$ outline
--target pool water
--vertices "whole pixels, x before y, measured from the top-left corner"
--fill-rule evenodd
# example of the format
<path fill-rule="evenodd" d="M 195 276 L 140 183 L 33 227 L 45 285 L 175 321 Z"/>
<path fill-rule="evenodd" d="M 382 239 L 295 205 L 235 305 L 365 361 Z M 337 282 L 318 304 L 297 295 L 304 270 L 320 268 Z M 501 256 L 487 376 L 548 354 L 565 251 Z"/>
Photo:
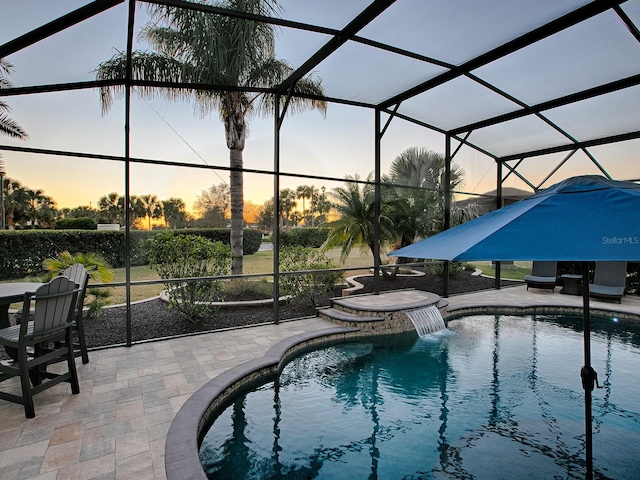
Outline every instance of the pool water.
<path fill-rule="evenodd" d="M 579 374 L 583 361 L 582 319 L 577 317 L 480 315 L 449 321 L 447 330 L 422 338 L 410 335 L 333 346 L 306 353 L 289 362 L 278 378 L 234 399 L 215 421 L 201 444 L 200 459 L 210 479 L 520 479 L 585 479 L 584 393 Z M 594 478 L 629 479 L 640 478 L 640 328 L 637 323 L 593 318 L 592 363 L 604 388 L 593 391 L 593 440 Z"/>

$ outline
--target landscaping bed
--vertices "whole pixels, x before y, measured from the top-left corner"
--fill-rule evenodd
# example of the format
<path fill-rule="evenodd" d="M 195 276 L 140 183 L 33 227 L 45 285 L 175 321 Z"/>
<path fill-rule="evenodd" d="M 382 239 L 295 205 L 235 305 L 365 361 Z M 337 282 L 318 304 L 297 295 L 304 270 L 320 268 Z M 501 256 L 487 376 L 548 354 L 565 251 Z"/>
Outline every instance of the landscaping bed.
<path fill-rule="evenodd" d="M 187 319 L 161 299 L 156 298 L 131 304 L 131 330 L 133 342 L 246 326 L 272 322 L 273 316 L 273 306 L 269 305 L 221 307 L 214 313 L 197 322 L 193 322 Z M 89 348 L 126 344 L 126 306 L 104 307 L 96 318 L 85 317 L 85 335 Z M 442 295 L 443 289 L 443 279 L 439 276 L 428 273 L 422 276 L 399 276 L 392 280 L 380 278 L 380 291 L 400 289 L 414 288 Z M 449 280 L 450 295 L 490 289 L 494 288 L 494 279 L 473 275 L 467 271 L 462 271 Z M 284 320 L 316 315 L 316 310 L 312 305 L 281 302 L 279 319 Z M 373 289 L 373 276 L 364 276 L 357 279 L 365 287 L 356 293 L 371 293 Z M 340 296 L 342 287 L 337 287 L 333 293 L 317 300 L 319 305 L 329 305 L 331 296 Z M 255 300 L 255 295 L 245 299 L 237 290 L 231 300 L 235 302 L 243 300 Z M 502 285 L 507 286 L 521 283 L 503 279 Z M 0 358 L 7 358 L 3 350 L 0 353 Z"/>
<path fill-rule="evenodd" d="M 221 307 L 214 313 L 195 323 L 181 316 L 179 312 L 169 308 L 165 302 L 157 298 L 131 305 L 132 337 L 134 342 L 138 341 L 228 328 L 232 328 L 271 322 L 273 318 L 273 305 L 262 305 L 246 307 Z M 85 319 L 86 336 L 89 347 L 96 347 L 124 343 L 126 339 L 126 306 L 103 308 L 98 317 Z M 380 290 L 415 288 L 443 295 L 443 280 L 440 276 L 428 274 L 423 276 L 400 276 L 392 280 L 380 279 Z M 494 279 L 472 275 L 471 272 L 463 271 L 451 278 L 449 284 L 450 294 L 458 294 L 494 288 Z M 301 305 L 283 302 L 280 306 L 280 319 L 283 320 L 316 315 L 316 309 L 311 305 Z M 373 276 L 358 277 L 358 281 L 365 287 L 356 293 L 369 293 L 373 291 Z M 331 296 L 326 294 L 326 298 L 319 299 L 319 304 L 328 306 Z M 503 280 L 502 286 L 521 284 L 513 281 Z M 342 288 L 337 288 L 333 296 L 339 296 Z M 237 293 L 233 300 L 241 300 Z"/>

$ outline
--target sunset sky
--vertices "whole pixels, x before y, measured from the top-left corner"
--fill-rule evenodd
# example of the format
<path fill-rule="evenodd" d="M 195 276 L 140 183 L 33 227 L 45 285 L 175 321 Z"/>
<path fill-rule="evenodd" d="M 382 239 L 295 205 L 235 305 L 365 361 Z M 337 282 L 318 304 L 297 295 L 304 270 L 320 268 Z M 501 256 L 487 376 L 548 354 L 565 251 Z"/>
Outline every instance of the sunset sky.
<path fill-rule="evenodd" d="M 97 90 L 80 91 L 9 97 L 5 99 L 12 108 L 11 117 L 22 125 L 30 135 L 24 142 L 1 137 L 0 144 L 124 156 L 124 102 L 118 102 L 106 115 L 102 115 Z M 316 111 L 287 117 L 281 131 L 281 170 L 289 173 L 336 177 L 359 174 L 362 178 L 374 170 L 374 115 L 373 110 L 329 104 L 326 118 Z M 125 3 L 6 58 L 14 65 L 14 72 L 8 79 L 16 86 L 22 86 L 92 80 L 96 66 L 126 46 L 126 7 Z M 204 118 L 195 115 L 193 105 L 186 103 L 169 103 L 160 98 L 146 100 L 134 94 L 132 106 L 131 156 L 201 165 L 228 166 L 228 151 L 225 144 L 224 129 L 217 114 Z M 97 204 L 99 198 L 110 192 L 124 193 L 123 167 L 121 163 L 19 153 L 5 151 L 0 153 L 6 165 L 6 174 L 30 188 L 39 188 L 57 201 L 58 208 Z M 136 195 L 152 193 L 162 199 L 181 197 L 190 210 L 198 194 L 212 185 L 229 181 L 225 171 L 133 165 L 131 169 L 131 193 Z M 87 0 L 3 0 L 0 21 L 0 44 L 86 4 Z M 418 146 L 444 153 L 444 136 L 397 119 L 392 122 L 382 141 L 382 167 L 384 173 L 395 157 L 408 147 Z M 264 170 L 273 169 L 273 119 L 251 118 L 244 157 L 246 168 Z M 340 28 L 348 18 L 369 4 L 366 0 L 354 0 L 347 6 L 340 0 L 330 0 L 322 11 L 325 18 L 312 18 L 302 2 L 280 1 L 287 18 Z M 491 159 L 465 147 L 455 159 L 466 171 L 464 191 L 482 193 L 495 188 L 495 167 Z M 306 32 L 280 31 L 276 50 L 278 56 L 298 66 L 323 45 L 329 37 Z M 269 175 L 245 174 L 245 199 L 260 204 L 273 196 L 273 178 Z M 316 72 L 328 90 L 335 88 L 348 64 L 343 63 L 342 69 L 333 64 L 323 65 Z M 566 154 L 558 154 L 539 159 L 527 172 L 540 181 Z M 302 184 L 324 185 L 328 190 L 341 183 L 282 177 L 281 188 L 292 188 Z M 578 154 L 573 167 L 565 167 L 564 176 L 574 167 L 578 173 L 597 173 L 587 158 Z M 377 83 L 397 77 L 397 71 L 371 64 L 377 71 Z M 628 148 L 612 146 L 606 147 L 616 158 L 628 155 Z M 145 23 L 146 9 L 139 7 L 137 13 L 137 31 Z M 528 188 L 513 175 L 505 185 Z M 612 173 L 624 179 L 624 166 L 617 166 Z M 354 95 L 366 95 L 366 86 Z M 332 9 L 334 3 L 341 8 Z"/>

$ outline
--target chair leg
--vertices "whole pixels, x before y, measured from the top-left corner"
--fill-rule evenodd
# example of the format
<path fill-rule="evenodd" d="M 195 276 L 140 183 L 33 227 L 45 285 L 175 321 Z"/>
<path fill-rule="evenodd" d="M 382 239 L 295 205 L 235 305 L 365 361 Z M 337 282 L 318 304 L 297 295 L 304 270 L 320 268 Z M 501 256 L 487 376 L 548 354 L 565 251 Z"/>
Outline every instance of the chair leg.
<path fill-rule="evenodd" d="M 76 321 L 74 329 L 76 329 L 78 337 L 78 341 L 83 364 L 89 363 L 89 358 L 87 350 L 84 332 L 84 327 L 82 317 L 83 316 L 79 315 Z"/>
<path fill-rule="evenodd" d="M 28 418 L 35 418 L 35 411 L 30 383 L 30 372 L 28 368 L 26 353 L 26 350 L 22 349 L 19 354 L 19 368 L 23 402 L 24 406 L 25 416 Z"/>
<path fill-rule="evenodd" d="M 34 387 L 40 385 L 42 382 L 43 375 L 46 371 L 46 365 L 40 365 L 29 370 L 29 375 L 31 382 Z M 34 358 L 39 356 L 42 352 L 42 345 L 39 344 L 34 346 Z"/>
<path fill-rule="evenodd" d="M 79 394 L 80 390 L 76 367 L 75 362 L 75 358 L 72 341 L 72 334 L 71 329 L 68 329 L 66 334 L 67 344 L 67 361 L 69 372 L 71 377 L 69 381 L 71 385 L 72 393 L 75 394 Z"/>

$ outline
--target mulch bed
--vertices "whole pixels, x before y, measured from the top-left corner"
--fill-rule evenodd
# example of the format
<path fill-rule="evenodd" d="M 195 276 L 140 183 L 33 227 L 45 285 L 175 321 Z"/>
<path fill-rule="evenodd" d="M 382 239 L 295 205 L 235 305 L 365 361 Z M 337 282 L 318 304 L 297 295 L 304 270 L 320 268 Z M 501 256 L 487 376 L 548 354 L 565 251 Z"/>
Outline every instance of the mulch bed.
<path fill-rule="evenodd" d="M 273 309 L 271 305 L 245 307 L 222 307 L 213 314 L 196 323 L 187 319 L 174 309 L 170 309 L 165 302 L 159 298 L 131 305 L 132 341 L 137 341 L 230 328 L 273 322 Z M 126 343 L 126 307 L 103 308 L 97 318 L 85 318 L 85 329 L 88 347 L 96 347 Z M 428 274 L 424 276 L 399 276 L 392 280 L 380 279 L 380 291 L 414 288 L 443 295 L 443 279 L 439 276 Z M 450 295 L 490 289 L 494 289 L 495 281 L 489 278 L 471 275 L 471 272 L 463 271 L 450 279 L 449 284 Z M 316 316 L 316 309 L 310 305 L 299 305 L 282 303 L 280 307 L 280 320 L 312 316 Z M 358 293 L 373 293 L 373 276 L 366 276 L 356 279 L 365 286 Z M 329 305 L 330 296 L 318 301 L 320 305 Z M 502 280 L 502 287 L 521 283 Z M 334 296 L 340 296 L 341 288 L 334 291 Z"/>

